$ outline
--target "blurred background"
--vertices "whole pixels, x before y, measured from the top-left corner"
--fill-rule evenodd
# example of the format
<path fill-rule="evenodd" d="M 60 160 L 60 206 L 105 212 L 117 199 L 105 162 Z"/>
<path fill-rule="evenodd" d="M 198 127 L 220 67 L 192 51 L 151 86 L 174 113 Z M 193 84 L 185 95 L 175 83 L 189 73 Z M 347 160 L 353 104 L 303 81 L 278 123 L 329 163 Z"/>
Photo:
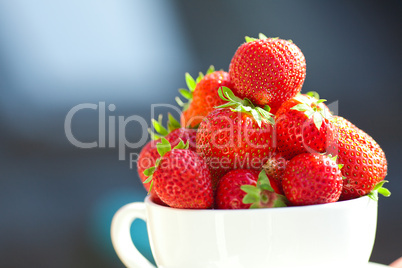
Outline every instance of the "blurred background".
<path fill-rule="evenodd" d="M 139 153 L 142 134 L 153 113 L 166 112 L 166 107 L 151 109 L 151 104 L 175 104 L 177 89 L 185 86 L 184 73 L 188 72 L 194 76 L 200 71 L 205 72 L 210 65 L 227 70 L 232 56 L 247 35 L 256 37 L 260 31 L 268 36 L 292 40 L 303 50 L 307 63 L 307 76 L 302 92 L 315 90 L 330 103 L 338 101 L 338 114 L 347 118 L 374 137 L 385 151 L 389 162 L 388 187 L 393 195 L 389 198 L 380 198 L 377 236 L 371 261 L 387 264 L 402 255 L 402 171 L 401 142 L 402 54 L 400 50 L 402 39 L 402 1 L 330 1 L 294 0 L 272 1 L 206 0 L 202 1 L 130 0 L 12 0 L 0 0 L 0 267 L 123 267 L 113 250 L 109 233 L 112 216 L 123 204 L 143 200 L 146 194 L 129 157 Z M 69 110 L 83 103 L 87 108 L 78 110 L 72 118 L 71 129 L 75 140 L 96 145 L 86 149 L 76 147 L 67 138 L 64 127 Z M 136 221 L 132 228 L 141 234 L 133 238 L 141 251 L 151 258 L 144 223 Z M 112 128 L 111 117 L 116 122 L 137 115 L 144 119 L 127 122 L 124 129 Z M 123 135 L 129 145 L 124 152 L 118 147 L 118 135 Z"/>

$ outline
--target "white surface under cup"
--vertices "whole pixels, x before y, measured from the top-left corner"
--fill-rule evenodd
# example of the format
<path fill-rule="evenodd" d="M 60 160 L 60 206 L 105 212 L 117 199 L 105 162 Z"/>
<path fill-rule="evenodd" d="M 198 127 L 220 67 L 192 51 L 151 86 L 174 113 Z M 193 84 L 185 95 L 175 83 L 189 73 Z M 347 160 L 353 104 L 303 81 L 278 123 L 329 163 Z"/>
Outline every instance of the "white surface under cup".
<path fill-rule="evenodd" d="M 149 268 L 154 266 L 140 254 L 133 244 L 130 235 L 130 226 L 135 219 L 146 220 L 151 249 L 157 266 L 162 268 L 274 268 L 351 267 L 355 268 L 366 267 L 374 244 L 377 219 L 377 203 L 366 196 L 357 199 L 321 205 L 265 209 L 233 210 L 190 210 L 165 207 L 154 203 L 147 197 L 144 202 L 132 203 L 124 206 L 116 212 L 112 222 L 111 231 L 112 243 L 119 257 L 126 266 L 132 268 Z"/>

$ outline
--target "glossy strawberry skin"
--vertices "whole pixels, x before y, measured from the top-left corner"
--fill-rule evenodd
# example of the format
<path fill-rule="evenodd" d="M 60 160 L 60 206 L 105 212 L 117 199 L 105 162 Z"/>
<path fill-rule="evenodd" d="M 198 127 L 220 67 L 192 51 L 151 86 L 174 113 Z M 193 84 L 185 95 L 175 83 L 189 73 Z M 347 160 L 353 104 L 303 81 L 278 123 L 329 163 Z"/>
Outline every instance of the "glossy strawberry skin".
<path fill-rule="evenodd" d="M 213 177 L 213 185 L 216 186 L 218 180 L 228 171 L 234 169 L 252 169 L 261 170 L 262 166 L 270 156 L 273 151 L 273 127 L 267 120 L 263 119 L 260 128 L 252 116 L 248 114 L 240 112 L 235 112 L 228 108 L 216 109 L 206 116 L 199 127 L 196 135 L 197 151 L 206 161 L 211 170 Z"/>
<path fill-rule="evenodd" d="M 299 154 L 308 152 L 312 153 L 316 152 L 320 153 L 324 153 L 336 138 L 336 129 L 332 122 L 325 118 L 324 117 L 319 131 L 314 123 L 314 119 L 306 116 L 303 111 L 293 110 L 292 108 L 302 103 L 300 100 L 312 107 L 314 106 L 314 98 L 306 95 L 300 97 L 291 99 L 282 104 L 275 116 L 277 144 L 277 151 L 284 157 L 289 160 Z M 328 115 L 331 113 L 324 103 L 320 103 L 319 106 Z"/>
<path fill-rule="evenodd" d="M 222 71 L 215 71 L 209 74 L 208 74 L 201 79 L 197 84 L 193 93 L 193 98 L 188 108 L 182 113 L 181 120 L 181 125 L 184 127 L 194 128 L 198 126 L 201 122 L 203 118 L 212 111 L 216 107 L 226 102 L 220 98 L 218 94 L 218 89 L 223 86 L 227 87 L 231 89 L 234 88 L 230 80 L 229 73 Z"/>
<path fill-rule="evenodd" d="M 157 140 L 154 140 L 147 143 L 143 148 L 140 153 L 138 157 L 137 164 L 137 171 L 140 178 L 143 183 L 148 177 L 143 174 L 144 170 L 154 166 L 156 161 L 160 156 L 155 145 L 160 142 L 160 139 Z M 190 129 L 181 128 L 172 131 L 165 137 L 170 143 L 173 148 L 180 142 L 181 138 L 185 144 L 189 140 L 189 149 L 196 152 L 196 130 Z M 150 183 L 145 183 L 144 186 L 147 191 L 149 191 Z M 151 194 L 155 193 L 152 190 Z"/>
<path fill-rule="evenodd" d="M 282 180 L 287 164 L 289 160 L 285 159 L 280 153 L 274 152 L 274 154 L 264 163 L 263 167 L 266 173 L 266 174 L 270 181 L 271 185 L 275 192 L 284 196 L 282 184 Z"/>
<path fill-rule="evenodd" d="M 366 195 L 372 191 L 375 185 L 386 177 L 387 173 L 387 161 L 384 152 L 373 138 L 344 118 L 337 116 L 335 122 L 337 129 L 337 138 L 335 144 L 331 146 L 330 153 L 334 155 L 338 155 L 338 163 L 343 164 L 342 173 L 345 178 L 342 193 L 340 200 L 346 200 L 351 199 Z"/>
<path fill-rule="evenodd" d="M 213 207 L 213 197 L 212 180 L 210 172 L 204 160 L 193 151 L 185 149 L 173 149 L 165 154 L 161 159 L 160 163 L 153 174 L 153 187 L 159 198 L 165 203 L 171 207 L 177 208 L 196 209 L 205 209 Z"/>
<path fill-rule="evenodd" d="M 243 185 L 251 185 L 256 186 L 258 178 L 259 172 L 255 170 L 243 169 L 239 169 L 237 170 L 231 170 L 220 179 L 217 186 L 215 194 L 215 208 L 220 209 L 246 209 L 250 208 L 251 204 L 244 204 L 242 201 L 246 193 L 240 187 Z"/>
<path fill-rule="evenodd" d="M 314 153 L 305 153 L 297 156 L 290 160 L 286 167 L 284 176 L 282 182 L 284 192 L 289 201 L 294 205 L 309 205 L 336 202 L 341 195 L 343 182 L 341 172 L 336 162 L 327 156 L 322 154 Z"/>
<path fill-rule="evenodd" d="M 237 50 L 231 61 L 229 69 L 230 78 L 234 86 L 234 93 L 241 98 L 248 98 L 256 105 L 263 106 L 268 104 L 271 108 L 271 112 L 275 113 L 282 103 L 296 95 L 301 89 L 305 79 L 306 73 L 306 64 L 304 56 L 300 49 L 294 43 L 281 39 L 269 38 L 267 39 L 261 39 L 242 44 Z"/>

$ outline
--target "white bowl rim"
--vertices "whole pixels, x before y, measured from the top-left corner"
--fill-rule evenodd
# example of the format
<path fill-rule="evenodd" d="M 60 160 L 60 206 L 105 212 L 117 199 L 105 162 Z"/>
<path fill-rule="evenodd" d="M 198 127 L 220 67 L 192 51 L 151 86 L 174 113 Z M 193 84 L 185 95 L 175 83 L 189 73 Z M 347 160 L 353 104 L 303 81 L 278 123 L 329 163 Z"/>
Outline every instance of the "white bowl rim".
<path fill-rule="evenodd" d="M 149 195 L 145 198 L 144 203 L 152 207 L 158 208 L 163 210 L 178 211 L 185 213 L 239 213 L 240 210 L 243 213 L 263 213 L 268 210 L 274 213 L 288 212 L 296 210 L 300 212 L 301 211 L 311 211 L 325 209 L 334 209 L 349 208 L 353 205 L 360 205 L 367 204 L 370 202 L 379 202 L 372 199 L 367 195 L 363 196 L 353 199 L 340 201 L 329 203 L 312 205 L 283 207 L 273 208 L 244 209 L 195 209 L 173 208 L 168 206 L 160 205 L 152 201 Z"/>

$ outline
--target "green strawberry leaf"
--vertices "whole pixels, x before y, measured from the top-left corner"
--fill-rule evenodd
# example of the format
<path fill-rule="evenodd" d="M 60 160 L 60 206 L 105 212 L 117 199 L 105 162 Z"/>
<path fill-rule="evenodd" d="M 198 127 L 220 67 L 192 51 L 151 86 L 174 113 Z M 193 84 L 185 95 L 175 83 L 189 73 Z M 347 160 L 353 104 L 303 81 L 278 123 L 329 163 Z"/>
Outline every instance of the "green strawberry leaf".
<path fill-rule="evenodd" d="M 171 145 L 167 139 L 163 137 L 162 137 L 160 142 L 156 144 L 157 150 L 160 156 L 156 161 L 154 166 L 144 170 L 143 174 L 149 177 L 142 183 L 147 183 L 151 182 L 151 186 L 150 184 L 148 195 L 151 191 L 151 190 L 153 183 L 153 175 L 160 163 L 163 156 L 168 152 L 172 150 Z M 174 147 L 173 149 L 188 149 L 189 147 L 189 141 L 187 141 L 185 145 L 182 139 L 181 141 L 181 138 L 179 144 Z"/>
<path fill-rule="evenodd" d="M 168 131 L 169 133 L 174 130 L 177 129 L 181 128 L 181 126 L 180 122 L 173 117 L 171 113 L 168 113 L 168 123 L 167 121 Z"/>
<path fill-rule="evenodd" d="M 259 201 L 259 193 L 258 189 L 254 186 L 250 185 L 242 185 L 240 188 L 247 193 L 244 197 L 243 199 L 243 203 L 246 204 L 251 204 Z"/>
<path fill-rule="evenodd" d="M 234 103 L 238 103 L 245 104 L 246 100 L 243 100 L 235 95 L 229 88 L 223 86 L 218 89 L 218 94 L 221 98 L 222 99 L 229 102 Z"/>
<path fill-rule="evenodd" d="M 269 38 L 262 33 L 259 33 L 259 39 L 267 39 Z"/>
<path fill-rule="evenodd" d="M 204 76 L 205 75 L 201 72 L 199 72 L 199 74 L 195 81 L 197 85 L 199 83 Z"/>
<path fill-rule="evenodd" d="M 270 112 L 271 111 L 271 107 L 267 105 L 265 105 L 263 109 L 267 112 Z"/>
<path fill-rule="evenodd" d="M 313 121 L 317 129 L 320 130 L 322 124 L 324 119 L 326 119 L 330 121 L 334 119 L 333 118 L 332 115 L 327 115 L 324 109 L 319 106 L 319 104 L 324 102 L 327 100 L 323 99 L 318 99 L 313 103 L 310 105 L 304 102 L 300 97 L 296 99 L 302 103 L 297 104 L 290 109 L 304 112 L 308 119 L 313 118 Z M 308 95 L 311 96 L 318 97 L 318 93 L 314 92 L 308 92 Z"/>
<path fill-rule="evenodd" d="M 275 123 L 274 116 L 273 114 L 269 112 L 270 108 L 268 105 L 265 106 L 269 108 L 267 109 L 265 108 L 263 109 L 259 107 L 255 107 L 255 108 L 257 111 L 263 118 L 267 119 L 270 124 L 271 122 L 271 125 L 274 125 Z"/>
<path fill-rule="evenodd" d="M 284 196 L 278 195 L 278 197 L 274 202 L 274 207 L 287 207 L 286 200 L 286 198 L 282 197 Z"/>
<path fill-rule="evenodd" d="M 158 167 L 160 163 L 161 159 L 161 157 L 159 158 L 155 161 L 155 167 Z"/>
<path fill-rule="evenodd" d="M 147 194 L 148 196 L 150 194 L 153 187 L 154 181 L 152 180 L 150 185 L 149 190 Z M 152 177 L 152 176 L 151 175 L 151 177 Z"/>
<path fill-rule="evenodd" d="M 308 105 L 304 103 L 299 103 L 301 104 L 298 104 L 294 106 L 291 108 L 292 110 L 303 111 L 308 111 L 313 109 Z"/>
<path fill-rule="evenodd" d="M 206 75 L 214 72 L 215 70 L 214 66 L 212 65 L 211 64 L 206 73 Z M 202 73 L 201 74 L 202 76 Z"/>
<path fill-rule="evenodd" d="M 179 143 L 172 149 L 171 145 L 167 139 L 163 137 L 162 137 L 160 142 L 156 144 L 157 150 L 160 156 L 156 161 L 154 166 L 147 169 L 143 172 L 145 176 L 149 176 L 148 177 L 143 183 L 147 183 L 151 182 L 149 189 L 148 194 L 150 193 L 153 185 L 153 175 L 154 173 L 157 169 L 160 164 L 162 157 L 168 152 L 175 149 L 188 149 L 189 147 L 189 141 L 188 139 L 185 145 L 183 141 L 181 138 Z"/>
<path fill-rule="evenodd" d="M 336 163 L 337 163 L 338 155 L 332 156 L 332 154 L 328 154 L 327 156 L 333 161 Z M 344 164 L 338 163 L 338 168 L 341 169 L 343 168 Z M 346 178 L 345 176 L 344 178 Z"/>
<path fill-rule="evenodd" d="M 242 99 L 236 96 L 229 88 L 225 87 L 220 87 L 218 90 L 218 94 L 222 100 L 227 101 L 227 103 L 214 107 L 217 108 L 226 108 L 230 107 L 232 111 L 239 112 L 244 112 L 253 116 L 257 123 L 260 128 L 261 126 L 263 118 L 273 125 L 275 122 L 272 114 L 269 112 L 270 108 L 267 104 L 264 109 L 260 107 L 256 107 L 248 98 Z"/>
<path fill-rule="evenodd" d="M 313 120 L 315 125 L 318 130 L 320 130 L 321 126 L 323 122 L 323 118 L 322 118 L 321 114 L 317 113 L 314 113 L 313 116 Z"/>
<path fill-rule="evenodd" d="M 194 97 L 193 96 L 192 92 L 188 91 L 185 89 L 179 89 L 179 93 L 185 98 L 188 100 L 190 100 Z"/>
<path fill-rule="evenodd" d="M 144 184 L 147 183 L 151 182 L 153 177 L 153 173 L 155 172 L 152 172 L 152 174 L 150 174 L 148 178 L 143 182 Z M 145 176 L 145 172 L 144 170 L 144 174 Z"/>
<path fill-rule="evenodd" d="M 161 113 L 158 117 L 158 120 L 153 119 L 151 120 L 152 122 L 153 128 L 156 132 L 157 133 L 153 132 L 149 127 L 148 130 L 152 140 L 156 140 L 166 136 L 167 135 L 172 131 L 181 127 L 180 123 L 169 113 L 168 114 L 167 129 L 163 126 L 162 121 L 163 117 Z"/>
<path fill-rule="evenodd" d="M 315 91 L 310 91 L 305 94 L 312 97 L 313 97 L 318 100 L 320 99 L 319 94 Z"/>
<path fill-rule="evenodd" d="M 384 196 L 387 197 L 388 197 L 392 194 L 391 193 L 387 188 L 382 188 L 384 187 L 378 189 L 378 193 L 379 193 Z"/>
<path fill-rule="evenodd" d="M 177 103 L 180 107 L 184 107 L 185 105 L 185 104 L 179 97 L 175 97 L 175 99 Z"/>
<path fill-rule="evenodd" d="M 245 36 L 245 39 L 246 43 L 252 42 L 253 41 L 258 40 L 258 39 L 247 36 Z"/>
<path fill-rule="evenodd" d="M 382 187 L 383 187 L 384 184 L 390 182 L 386 180 L 384 180 L 379 182 L 374 186 L 373 190 L 377 190 Z"/>
<path fill-rule="evenodd" d="M 306 118 L 310 118 L 315 114 L 314 110 L 307 110 L 309 111 L 305 111 L 304 114 L 308 117 Z"/>
<path fill-rule="evenodd" d="M 251 109 L 250 111 L 252 115 L 260 128 L 262 123 L 262 118 L 260 113 L 256 112 L 258 111 L 254 109 Z"/>
<path fill-rule="evenodd" d="M 392 194 L 391 193 L 387 188 L 383 187 L 384 184 L 390 182 L 386 180 L 384 180 L 379 182 L 374 186 L 374 187 L 372 191 L 368 194 L 369 197 L 375 201 L 378 201 L 378 193 L 386 197 L 388 197 Z"/>
<path fill-rule="evenodd" d="M 163 117 L 159 116 L 160 122 L 159 120 L 157 121 L 154 119 L 151 120 L 154 128 L 160 135 L 165 136 L 169 133 L 167 129 L 164 126 L 163 128 L 162 121 L 161 123 L 162 118 Z"/>
<path fill-rule="evenodd" d="M 273 207 L 279 207 L 286 206 L 286 198 L 283 196 L 275 193 L 265 172 L 263 169 L 259 174 L 257 181 L 256 186 L 250 185 L 243 185 L 240 187 L 246 194 L 242 201 L 245 204 L 251 204 L 250 209 L 265 207 L 269 204 L 270 197 L 276 198 L 273 203 Z"/>
<path fill-rule="evenodd" d="M 189 141 L 188 139 L 185 145 L 182 139 L 180 139 L 180 142 L 172 149 L 188 149 L 189 147 Z"/>
<path fill-rule="evenodd" d="M 150 167 L 152 168 L 149 168 L 145 170 L 144 170 L 143 174 L 148 177 L 149 176 L 153 174 L 155 170 L 155 167 Z"/>
<path fill-rule="evenodd" d="M 372 199 L 374 201 L 378 201 L 378 191 L 371 191 L 368 195 L 370 199 Z"/>
<path fill-rule="evenodd" d="M 193 92 L 195 88 L 196 84 L 196 83 L 194 79 L 189 73 L 185 73 L 185 79 L 187 86 L 191 93 L 192 92 Z"/>
<path fill-rule="evenodd" d="M 189 73 L 185 73 L 185 81 L 188 88 L 188 90 L 184 89 L 179 89 L 179 93 L 186 99 L 189 100 L 185 103 L 178 97 L 175 98 L 177 104 L 181 107 L 183 111 L 187 110 L 190 105 L 191 102 L 193 97 L 193 93 L 196 87 L 196 86 L 201 80 L 204 76 L 200 71 L 199 74 L 197 78 L 195 80 Z M 215 69 L 213 65 L 211 65 L 207 71 L 207 74 L 211 73 L 215 71 Z"/>
<path fill-rule="evenodd" d="M 382 195 L 386 197 L 388 197 L 392 194 L 391 193 L 387 188 L 383 187 L 384 184 L 390 182 L 386 180 L 384 180 L 379 182 L 378 182 L 374 188 L 373 190 L 376 191 Z"/>
<path fill-rule="evenodd" d="M 265 170 L 262 170 L 259 174 L 257 182 L 257 185 L 261 188 L 265 190 L 274 191 L 272 187 L 271 186 L 268 176 L 266 174 Z"/>
<path fill-rule="evenodd" d="M 171 151 L 171 146 L 169 142 L 169 141 L 162 137 L 160 143 L 157 143 L 156 148 L 157 146 L 157 150 L 161 157 L 163 157 L 167 152 Z"/>

